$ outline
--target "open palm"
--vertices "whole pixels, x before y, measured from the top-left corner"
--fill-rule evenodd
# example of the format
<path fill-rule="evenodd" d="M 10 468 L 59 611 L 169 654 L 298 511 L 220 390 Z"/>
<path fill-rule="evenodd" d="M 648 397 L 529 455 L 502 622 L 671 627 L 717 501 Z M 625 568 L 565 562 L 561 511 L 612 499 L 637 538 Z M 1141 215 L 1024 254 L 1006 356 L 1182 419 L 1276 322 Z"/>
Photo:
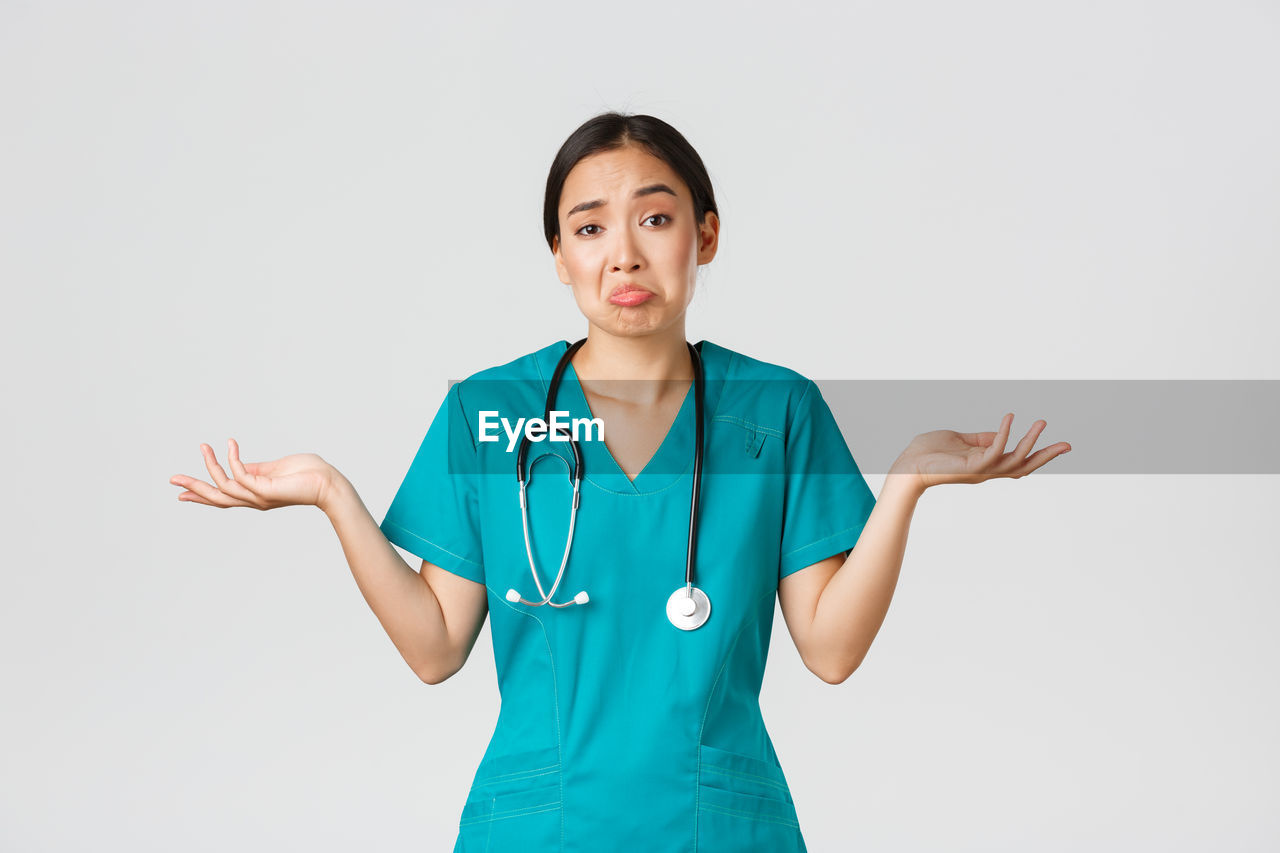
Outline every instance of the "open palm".
<path fill-rule="evenodd" d="M 916 436 L 900 457 L 894 468 L 916 474 L 924 487 L 948 483 L 978 483 L 998 477 L 1020 478 L 1042 466 L 1060 454 L 1070 451 L 1071 447 L 1068 442 L 1060 442 L 1028 455 L 1047 423 L 1042 420 L 1036 421 L 1014 450 L 1008 453 L 1004 452 L 1014 416 L 1011 412 L 1003 417 L 999 431 L 993 432 L 963 433 L 950 430 L 936 430 Z"/>
<path fill-rule="evenodd" d="M 174 475 L 169 481 L 188 490 L 178 495 L 178 499 L 224 508 L 246 506 L 262 510 L 291 505 L 321 505 L 330 480 L 329 473 L 333 468 L 322 458 L 314 453 L 292 454 L 273 461 L 261 462 L 241 462 L 237 442 L 228 439 L 228 459 L 232 477 L 223 470 L 210 446 L 201 443 L 200 449 L 213 482 L 209 483 L 186 475 Z"/>

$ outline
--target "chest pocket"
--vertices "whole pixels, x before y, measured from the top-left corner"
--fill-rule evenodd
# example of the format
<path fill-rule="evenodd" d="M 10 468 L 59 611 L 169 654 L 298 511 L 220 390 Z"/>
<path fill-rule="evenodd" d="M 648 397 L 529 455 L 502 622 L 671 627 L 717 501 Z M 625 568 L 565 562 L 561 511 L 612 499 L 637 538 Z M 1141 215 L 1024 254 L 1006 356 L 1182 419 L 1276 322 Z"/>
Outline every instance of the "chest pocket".
<path fill-rule="evenodd" d="M 752 422 L 743 418 L 729 414 L 721 414 L 714 417 L 712 422 L 730 424 L 737 428 L 736 432 L 741 433 L 740 446 L 746 459 L 758 459 L 766 442 L 770 440 L 778 442 L 780 448 L 783 436 L 782 430 Z"/>

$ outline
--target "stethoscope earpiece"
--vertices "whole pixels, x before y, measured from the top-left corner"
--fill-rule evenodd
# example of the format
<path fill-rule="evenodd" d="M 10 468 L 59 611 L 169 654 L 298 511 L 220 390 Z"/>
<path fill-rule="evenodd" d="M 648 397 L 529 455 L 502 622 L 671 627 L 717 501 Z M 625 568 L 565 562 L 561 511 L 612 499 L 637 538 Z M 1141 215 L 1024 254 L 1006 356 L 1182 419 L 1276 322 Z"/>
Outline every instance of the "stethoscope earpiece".
<path fill-rule="evenodd" d="M 505 597 L 507 601 L 514 603 L 525 601 L 514 588 L 510 588 L 507 592 Z M 576 595 L 571 603 L 575 603 L 581 605 L 588 603 L 590 598 L 584 589 Z M 535 606 L 539 603 L 533 602 L 523 602 Z M 564 604 L 559 606 L 565 606 Z"/>
<path fill-rule="evenodd" d="M 710 600 L 704 592 L 693 585 L 703 449 L 704 369 L 700 355 L 695 346 L 687 345 L 695 367 L 696 439 L 685 583 L 669 597 L 666 608 L 668 618 L 674 626 L 683 630 L 696 629 L 706 622 L 710 614 Z M 526 434 L 521 439 L 517 456 L 517 476 L 525 544 L 531 572 L 542 601 L 526 601 L 513 587 L 506 592 L 506 600 L 512 603 L 523 603 L 534 607 L 549 604 L 556 607 L 587 604 L 590 599 L 584 589 L 568 602 L 551 601 L 562 579 L 571 549 L 580 494 L 583 464 L 581 450 L 572 435 L 568 437 L 575 458 L 569 476 L 573 485 L 573 497 L 568 535 L 560 569 L 549 591 L 544 593 L 530 545 L 526 489 L 525 462 L 530 441 Z M 554 371 L 548 391 L 544 422 L 551 422 L 551 412 L 562 375 L 573 355 L 588 339 L 583 338 L 567 348 Z M 568 464 L 559 454 L 550 454 L 564 462 Z"/>

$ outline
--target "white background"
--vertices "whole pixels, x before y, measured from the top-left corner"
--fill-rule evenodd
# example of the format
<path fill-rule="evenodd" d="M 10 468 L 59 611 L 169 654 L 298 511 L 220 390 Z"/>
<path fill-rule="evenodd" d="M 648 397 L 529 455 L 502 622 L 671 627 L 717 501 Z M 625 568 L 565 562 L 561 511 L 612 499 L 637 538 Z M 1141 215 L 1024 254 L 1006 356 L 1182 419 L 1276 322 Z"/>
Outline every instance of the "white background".
<path fill-rule="evenodd" d="M 701 153 L 717 189 L 723 240 L 689 312 L 689 340 L 707 339 L 816 378 L 1276 378 L 1280 9 L 1262 2 L 699 4 L 0 3 L 0 280 L 3 284 L 3 589 L 0 593 L 0 848 L 7 850 L 446 850 L 499 707 L 488 628 L 458 676 L 430 687 L 410 672 L 358 592 L 329 523 L 317 509 L 221 510 L 176 500 L 175 472 L 207 478 L 197 448 L 237 437 L 248 460 L 315 451 L 343 470 L 380 520 L 448 383 L 587 329 L 555 271 L 541 233 L 542 191 L 555 149 L 580 122 L 605 109 L 654 114 L 676 126 Z M 1068 476 L 1080 447 L 1028 478 L 929 490 L 916 511 L 900 583 L 885 624 L 860 671 L 833 688 L 804 669 L 779 614 L 761 703 L 812 851 L 1273 850 L 1280 842 L 1275 540 L 1276 476 Z M 1202 441 L 1231 441 L 1231 411 Z M 936 423 L 963 431 L 996 429 L 1002 410 L 985 423 Z M 1015 411 L 1015 437 L 1044 413 Z M 1049 423 L 1040 444 L 1072 440 Z"/>

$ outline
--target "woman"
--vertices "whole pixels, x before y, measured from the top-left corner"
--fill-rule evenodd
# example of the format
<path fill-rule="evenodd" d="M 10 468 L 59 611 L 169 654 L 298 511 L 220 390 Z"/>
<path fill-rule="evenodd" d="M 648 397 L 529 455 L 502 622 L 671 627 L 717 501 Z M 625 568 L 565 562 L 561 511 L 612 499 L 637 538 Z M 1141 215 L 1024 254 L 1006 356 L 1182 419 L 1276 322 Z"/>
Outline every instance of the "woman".
<path fill-rule="evenodd" d="M 899 574 L 911 514 L 925 488 L 1026 475 L 1070 447 L 1063 442 L 1028 455 L 1046 422 L 1038 420 L 1012 453 L 1004 453 L 1013 415 L 994 433 L 929 432 L 914 438 L 893 465 L 878 499 L 871 495 L 817 386 L 796 372 L 712 344 L 688 345 L 684 320 L 699 268 L 716 254 L 720 219 L 701 158 L 674 128 L 650 116 L 607 113 L 583 123 L 560 148 L 548 178 L 543 225 L 557 271 L 589 323 L 583 342 L 560 341 L 455 384 L 447 394 L 381 525 L 376 525 L 348 480 L 316 455 L 300 454 L 265 463 L 241 463 L 235 441 L 228 441 L 229 478 L 207 445 L 200 446 L 213 484 L 178 475 L 179 498 L 218 507 L 316 504 L 330 517 L 364 597 L 410 666 L 426 683 L 439 683 L 461 669 L 488 615 L 503 702 L 498 722 L 462 808 L 456 850 L 804 851 L 792 796 L 757 705 L 777 598 L 804 664 L 826 682 L 840 683 L 858 667 L 884 618 Z M 510 423 L 556 411 L 604 425 L 573 446 L 533 430 L 517 449 Z M 420 574 L 404 563 L 393 544 L 423 559 Z M 512 476 L 517 458 L 527 483 L 524 495 Z M 580 495 L 569 477 L 580 452 Z M 507 431 L 488 441 L 497 418 L 507 419 Z"/>

